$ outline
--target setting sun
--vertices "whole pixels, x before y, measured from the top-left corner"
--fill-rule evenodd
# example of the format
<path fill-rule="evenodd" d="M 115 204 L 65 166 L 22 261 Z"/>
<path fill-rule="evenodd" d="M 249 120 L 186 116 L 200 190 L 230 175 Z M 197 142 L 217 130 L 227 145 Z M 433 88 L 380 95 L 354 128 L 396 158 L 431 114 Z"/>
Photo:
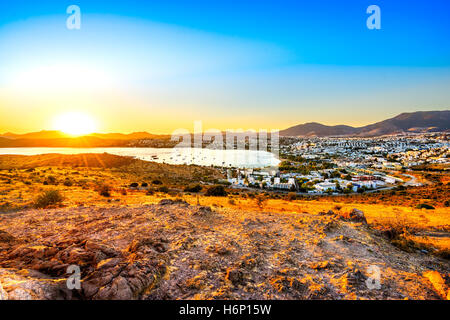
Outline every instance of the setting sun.
<path fill-rule="evenodd" d="M 90 116 L 86 114 L 77 112 L 66 113 L 58 116 L 54 119 L 54 129 L 61 131 L 68 134 L 76 136 L 88 134 L 93 133 L 96 129 L 96 124 L 94 119 Z"/>

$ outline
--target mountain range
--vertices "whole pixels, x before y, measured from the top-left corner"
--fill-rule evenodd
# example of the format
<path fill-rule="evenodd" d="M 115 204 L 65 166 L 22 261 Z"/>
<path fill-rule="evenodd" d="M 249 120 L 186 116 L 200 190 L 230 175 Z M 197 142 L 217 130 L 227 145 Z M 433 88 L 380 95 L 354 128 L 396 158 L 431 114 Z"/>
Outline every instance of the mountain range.
<path fill-rule="evenodd" d="M 16 134 L 9 132 L 4 134 L 0 134 L 0 137 L 12 139 L 52 139 L 73 138 L 73 136 L 64 133 L 60 131 L 53 131 L 43 130 L 43 131 L 21 134 Z M 164 137 L 164 135 L 159 135 L 151 134 L 147 132 L 135 132 L 130 134 L 116 133 L 94 133 L 86 135 L 88 137 L 94 137 L 104 139 L 124 140 L 147 139 L 151 139 Z"/>
<path fill-rule="evenodd" d="M 72 147 L 76 148 L 99 147 L 122 147 L 133 146 L 133 141 L 141 141 L 145 139 L 148 141 L 152 141 L 149 146 L 157 146 L 159 145 L 166 146 L 167 142 L 170 138 L 170 135 L 157 135 L 144 132 L 137 132 L 129 134 L 115 133 L 108 133 L 104 134 L 100 133 L 95 133 L 78 137 L 74 137 L 59 131 L 44 131 L 21 134 L 8 133 L 0 134 L 0 148 L 27 147 Z"/>
<path fill-rule="evenodd" d="M 410 113 L 403 113 L 395 117 L 372 124 L 361 127 L 355 127 L 344 125 L 329 126 L 314 122 L 297 125 L 280 131 L 280 136 L 315 136 L 319 137 L 334 136 L 357 136 L 364 137 L 377 136 L 413 132 L 445 131 L 450 130 L 450 109 L 443 111 L 422 111 Z"/>
<path fill-rule="evenodd" d="M 357 136 L 364 137 L 385 135 L 409 132 L 421 132 L 446 131 L 450 130 L 450 110 L 444 111 L 429 111 L 423 112 L 403 113 L 393 118 L 362 127 L 355 127 L 344 125 L 329 126 L 318 123 L 310 123 L 302 124 L 280 131 L 280 136 L 302 136 L 306 137 L 315 136 L 319 137 L 334 136 Z M 95 133 L 80 137 L 74 137 L 59 131 L 41 131 L 32 133 L 18 134 L 10 133 L 0 134 L 0 148 L 15 147 L 121 147 L 136 146 L 159 147 L 171 147 L 173 143 L 170 140 L 171 135 L 157 135 L 146 132 L 137 132 L 128 134 L 118 133 Z M 143 140 L 148 141 L 143 144 Z"/>

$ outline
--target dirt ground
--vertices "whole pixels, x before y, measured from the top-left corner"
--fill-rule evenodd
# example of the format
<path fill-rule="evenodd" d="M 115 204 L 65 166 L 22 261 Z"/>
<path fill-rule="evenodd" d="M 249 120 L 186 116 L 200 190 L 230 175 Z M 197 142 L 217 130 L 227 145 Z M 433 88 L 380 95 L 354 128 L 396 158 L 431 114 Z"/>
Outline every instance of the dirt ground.
<path fill-rule="evenodd" d="M 308 212 L 307 208 L 293 212 L 274 212 L 265 209 L 251 210 L 191 205 L 181 200 L 165 199 L 158 204 L 136 205 L 112 205 L 108 208 L 96 207 L 75 207 L 37 210 L 33 209 L 0 215 L 0 279 L 5 297 L 12 299 L 445 299 L 448 295 L 450 263 L 446 260 L 419 252 L 406 252 L 392 245 L 383 234 L 367 225 L 364 221 L 344 220 L 340 215 L 330 212 Z M 66 284 L 68 265 L 80 265 L 82 275 L 81 290 L 68 290 Z M 377 290 L 377 278 L 380 285 Z"/>

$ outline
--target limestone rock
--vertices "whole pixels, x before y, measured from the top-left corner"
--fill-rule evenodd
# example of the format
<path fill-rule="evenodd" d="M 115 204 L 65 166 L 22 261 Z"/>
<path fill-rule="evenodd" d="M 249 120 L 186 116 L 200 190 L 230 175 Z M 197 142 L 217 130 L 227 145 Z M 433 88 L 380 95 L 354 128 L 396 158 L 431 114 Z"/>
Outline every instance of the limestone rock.
<path fill-rule="evenodd" d="M 8 300 L 8 294 L 6 292 L 6 290 L 5 292 L 1 283 L 0 284 L 0 300 Z"/>
<path fill-rule="evenodd" d="M 366 224 L 367 224 L 367 221 L 365 217 L 364 212 L 355 208 L 349 213 L 349 219 L 356 222 L 362 222 Z"/>

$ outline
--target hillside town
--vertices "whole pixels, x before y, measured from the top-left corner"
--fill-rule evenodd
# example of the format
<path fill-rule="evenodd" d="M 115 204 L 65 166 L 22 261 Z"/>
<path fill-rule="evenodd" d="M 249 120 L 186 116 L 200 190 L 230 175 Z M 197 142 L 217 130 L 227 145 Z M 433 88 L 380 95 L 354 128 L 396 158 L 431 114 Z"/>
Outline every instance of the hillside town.
<path fill-rule="evenodd" d="M 449 133 L 426 133 L 424 134 L 410 134 L 386 136 L 373 138 L 302 138 L 288 137 L 280 139 L 280 164 L 277 170 L 271 169 L 227 169 L 227 181 L 234 188 L 252 188 L 303 193 L 308 194 L 334 194 L 372 192 L 378 190 L 390 189 L 399 186 L 420 186 L 421 182 L 408 172 L 421 165 L 450 165 Z"/>

